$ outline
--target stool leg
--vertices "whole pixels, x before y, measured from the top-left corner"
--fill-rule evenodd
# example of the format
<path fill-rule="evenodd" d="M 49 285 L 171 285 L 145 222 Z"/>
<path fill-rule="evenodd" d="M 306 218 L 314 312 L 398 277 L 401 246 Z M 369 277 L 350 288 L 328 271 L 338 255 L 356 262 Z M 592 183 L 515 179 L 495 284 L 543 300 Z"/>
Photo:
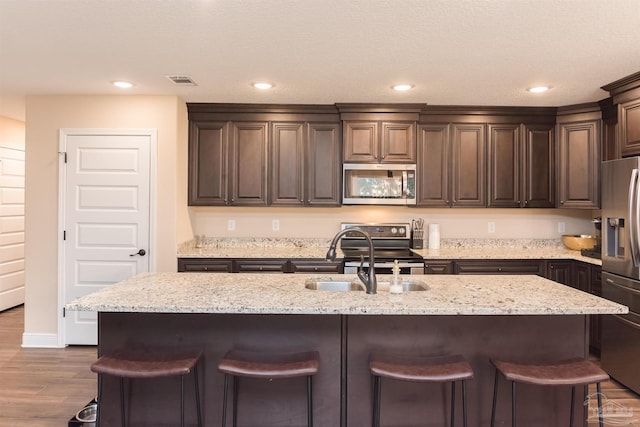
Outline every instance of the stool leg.
<path fill-rule="evenodd" d="M 97 376 L 98 386 L 97 402 L 96 415 L 96 427 L 100 427 L 100 405 L 102 393 L 102 374 L 98 374 Z"/>
<path fill-rule="evenodd" d="M 226 415 L 227 406 L 228 384 L 228 379 L 229 375 L 228 374 L 224 374 L 224 381 L 223 398 L 222 419 L 222 427 L 226 427 Z"/>
<path fill-rule="evenodd" d="M 570 417 L 570 427 L 573 427 L 574 425 L 574 412 L 575 392 L 575 386 L 572 386 L 571 391 L 571 398 Z"/>
<path fill-rule="evenodd" d="M 380 413 L 381 391 L 381 378 L 378 376 L 374 376 L 374 395 L 372 425 L 374 427 L 380 427 Z"/>
<path fill-rule="evenodd" d="M 126 427 L 125 407 L 124 388 L 124 378 L 120 376 L 120 393 L 121 413 L 121 425 L 122 427 Z"/>
<path fill-rule="evenodd" d="M 512 427 L 516 427 L 516 382 L 512 380 Z"/>
<path fill-rule="evenodd" d="M 233 412 L 233 421 L 232 425 L 233 427 L 237 427 L 237 407 L 239 383 L 239 379 L 237 376 L 233 376 L 233 404 L 232 408 Z"/>
<path fill-rule="evenodd" d="M 312 376 L 307 376 L 307 400 L 308 422 L 308 427 L 313 427 L 313 416 L 312 395 Z"/>
<path fill-rule="evenodd" d="M 596 383 L 597 394 L 598 406 L 598 413 L 599 427 L 603 427 L 603 422 L 602 405 L 601 386 L 600 382 Z"/>
<path fill-rule="evenodd" d="M 463 427 L 467 427 L 467 414 L 466 393 L 466 381 L 462 379 L 462 395 L 463 415 Z"/>
<path fill-rule="evenodd" d="M 197 411 L 198 427 L 202 427 L 202 419 L 200 401 L 199 393 L 198 374 L 197 365 L 195 365 L 193 369 L 194 379 L 195 389 L 196 407 Z"/>
<path fill-rule="evenodd" d="M 184 375 L 180 375 L 180 396 L 181 394 L 180 403 L 181 425 L 181 427 L 184 427 Z"/>
<path fill-rule="evenodd" d="M 491 422 L 490 426 L 493 427 L 495 426 L 495 417 L 497 401 L 498 385 L 499 377 L 499 373 L 497 369 L 496 368 L 495 374 L 494 385 L 493 400 L 492 409 Z"/>
<path fill-rule="evenodd" d="M 455 423 L 455 381 L 452 381 L 451 384 L 451 427 L 454 427 Z"/>

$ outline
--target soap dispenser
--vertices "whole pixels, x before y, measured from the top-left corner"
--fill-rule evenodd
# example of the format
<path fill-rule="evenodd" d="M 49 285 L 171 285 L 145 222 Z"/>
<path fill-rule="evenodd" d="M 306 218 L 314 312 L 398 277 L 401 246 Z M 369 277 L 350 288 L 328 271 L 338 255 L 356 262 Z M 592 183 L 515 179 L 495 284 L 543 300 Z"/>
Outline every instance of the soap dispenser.
<path fill-rule="evenodd" d="M 403 289 L 402 282 L 400 276 L 400 272 L 399 261 L 395 259 L 392 269 L 393 274 L 389 289 L 390 294 L 398 294 L 402 293 Z"/>

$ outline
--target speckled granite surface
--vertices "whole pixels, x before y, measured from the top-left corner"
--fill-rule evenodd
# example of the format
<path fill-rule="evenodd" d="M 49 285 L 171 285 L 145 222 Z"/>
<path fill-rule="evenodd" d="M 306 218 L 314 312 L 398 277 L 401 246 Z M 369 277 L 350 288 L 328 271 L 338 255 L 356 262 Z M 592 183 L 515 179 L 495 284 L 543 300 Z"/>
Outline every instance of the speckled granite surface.
<path fill-rule="evenodd" d="M 626 313 L 625 307 L 537 276 L 486 275 L 413 275 L 410 279 L 425 282 L 429 290 L 394 295 L 381 291 L 373 296 L 360 291 L 344 292 L 317 291 L 305 289 L 304 282 L 309 277 L 329 277 L 335 280 L 357 280 L 354 275 L 251 274 L 186 273 L 147 273 L 124 281 L 78 299 L 66 305 L 66 310 L 116 312 L 211 313 L 268 314 L 430 315 L 560 315 Z"/>
<path fill-rule="evenodd" d="M 598 265 L 602 265 L 600 260 L 582 256 L 579 251 L 568 250 L 562 244 L 560 240 L 526 239 L 441 239 L 441 249 L 437 250 L 422 249 L 413 251 L 427 259 L 573 259 Z M 284 238 L 252 238 L 218 239 L 207 237 L 199 241 L 193 240 L 180 245 L 177 253 L 177 257 L 248 258 L 316 258 L 323 259 L 330 244 L 330 239 Z"/>

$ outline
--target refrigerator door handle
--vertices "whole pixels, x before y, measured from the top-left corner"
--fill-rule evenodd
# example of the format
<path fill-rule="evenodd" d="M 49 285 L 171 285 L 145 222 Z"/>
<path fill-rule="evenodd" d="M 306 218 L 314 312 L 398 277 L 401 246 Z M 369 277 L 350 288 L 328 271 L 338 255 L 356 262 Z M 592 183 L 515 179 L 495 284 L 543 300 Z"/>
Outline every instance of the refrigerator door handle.
<path fill-rule="evenodd" d="M 636 323 L 626 319 L 619 315 L 613 314 L 612 316 L 631 327 L 640 330 L 640 325 L 639 325 Z"/>
<path fill-rule="evenodd" d="M 628 208 L 629 222 L 629 238 L 631 249 L 631 257 L 635 267 L 639 266 L 640 262 L 640 257 L 638 253 L 638 233 L 640 218 L 639 216 L 640 212 L 639 206 L 640 202 L 640 198 L 638 196 L 638 187 L 639 169 L 633 169 L 630 180 L 629 189 L 629 204 Z"/>
<path fill-rule="evenodd" d="M 609 278 L 608 278 L 604 281 L 608 284 L 615 287 L 622 289 L 626 292 L 634 293 L 640 295 L 640 290 L 639 290 L 620 284 Z"/>

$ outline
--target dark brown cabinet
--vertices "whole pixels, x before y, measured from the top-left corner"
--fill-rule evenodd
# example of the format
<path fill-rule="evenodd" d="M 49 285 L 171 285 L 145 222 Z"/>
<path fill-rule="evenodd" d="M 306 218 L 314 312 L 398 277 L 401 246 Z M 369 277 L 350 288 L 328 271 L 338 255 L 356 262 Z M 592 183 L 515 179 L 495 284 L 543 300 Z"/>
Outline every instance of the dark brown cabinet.
<path fill-rule="evenodd" d="M 550 261 L 546 261 L 546 267 L 544 277 L 559 283 L 571 286 L 573 286 L 573 261 L 569 260 L 552 260 Z"/>
<path fill-rule="evenodd" d="M 234 267 L 233 272 L 240 273 L 286 273 L 288 269 L 288 259 L 252 259 L 248 258 L 246 259 L 234 259 L 233 263 Z"/>
<path fill-rule="evenodd" d="M 621 154 L 623 157 L 630 156 L 640 155 L 640 99 L 637 99 L 622 103 L 619 106 Z"/>
<path fill-rule="evenodd" d="M 539 275 L 543 273 L 542 263 L 537 260 L 457 260 L 454 264 L 454 274 L 530 274 Z"/>
<path fill-rule="evenodd" d="M 426 207 L 484 207 L 486 203 L 486 155 L 485 124 L 461 124 L 455 123 L 450 125 L 442 124 L 421 125 L 419 129 L 418 155 L 419 159 L 417 173 L 419 182 L 417 206 Z"/>
<path fill-rule="evenodd" d="M 585 113 L 574 118 L 570 115 L 558 118 L 558 159 L 557 163 L 558 177 L 558 202 L 557 207 L 595 209 L 599 208 L 600 198 L 599 184 L 600 166 L 600 114 L 599 109 L 597 114 L 591 114 Z"/>
<path fill-rule="evenodd" d="M 424 270 L 425 274 L 453 274 L 453 261 L 441 260 L 425 260 L 424 265 Z"/>
<path fill-rule="evenodd" d="M 189 205 L 278 206 L 339 206 L 341 202 L 341 156 L 342 148 L 341 127 L 337 110 L 330 106 L 249 106 L 233 104 L 188 104 L 190 124 L 189 141 Z"/>
<path fill-rule="evenodd" d="M 339 261 L 331 261 L 311 259 L 290 259 L 290 267 L 288 272 L 295 273 L 315 273 L 338 274 L 342 274 L 344 270 L 343 267 L 343 262 Z"/>
<path fill-rule="evenodd" d="M 350 163 L 416 163 L 416 122 L 386 121 L 345 121 L 343 125 L 344 133 L 344 161 Z"/>
<path fill-rule="evenodd" d="M 242 273 L 311 273 L 342 274 L 344 270 L 342 261 L 328 261 L 321 259 L 251 258 L 236 258 L 232 259 L 212 258 L 178 258 L 178 272 Z"/>
<path fill-rule="evenodd" d="M 292 122 L 290 123 L 272 123 L 272 141 L 270 153 L 270 180 L 271 184 L 270 199 L 269 205 L 291 206 L 302 205 L 329 206 L 338 206 L 340 202 L 341 171 L 340 166 L 340 129 L 338 124 Z"/>
<path fill-rule="evenodd" d="M 554 152 L 553 125 L 490 124 L 488 124 L 488 168 L 489 172 L 488 183 L 488 207 L 528 207 L 532 208 L 553 207 L 555 202 L 554 194 Z"/>
<path fill-rule="evenodd" d="M 177 272 L 208 272 L 231 273 L 233 272 L 233 261 L 229 259 L 194 258 L 178 258 L 178 265 Z"/>
<path fill-rule="evenodd" d="M 600 354 L 601 342 L 601 331 L 602 315 L 590 315 L 590 351 L 598 355 Z M 591 285 L 589 291 L 591 294 L 602 297 L 602 268 L 599 266 L 591 265 Z"/>

